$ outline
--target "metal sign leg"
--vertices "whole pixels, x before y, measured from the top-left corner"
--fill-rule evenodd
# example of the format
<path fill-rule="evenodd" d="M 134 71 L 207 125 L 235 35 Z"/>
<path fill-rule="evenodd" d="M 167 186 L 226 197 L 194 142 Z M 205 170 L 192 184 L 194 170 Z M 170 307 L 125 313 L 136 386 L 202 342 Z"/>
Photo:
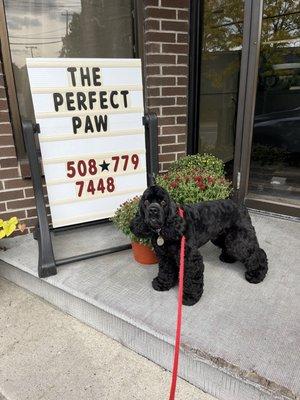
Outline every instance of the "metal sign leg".
<path fill-rule="evenodd" d="M 44 278 L 53 275 L 57 273 L 53 251 L 52 241 L 51 238 L 44 197 L 41 176 L 41 170 L 38 159 L 36 148 L 34 134 L 38 132 L 30 121 L 23 121 L 23 130 L 24 140 L 30 165 L 31 175 L 35 197 L 37 211 L 38 223 L 35 233 L 35 237 L 38 242 L 39 251 L 38 268 L 38 277 Z"/>

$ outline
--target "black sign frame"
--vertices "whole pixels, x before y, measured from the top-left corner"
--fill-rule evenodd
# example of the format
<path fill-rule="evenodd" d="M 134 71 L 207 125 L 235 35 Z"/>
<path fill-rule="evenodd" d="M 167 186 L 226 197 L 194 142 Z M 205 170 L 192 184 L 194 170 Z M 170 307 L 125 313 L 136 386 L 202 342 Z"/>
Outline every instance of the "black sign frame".
<path fill-rule="evenodd" d="M 60 259 L 56 259 L 53 249 L 51 231 L 56 231 L 49 224 L 47 213 L 42 181 L 42 173 L 37 151 L 35 136 L 40 133 L 39 125 L 25 119 L 22 124 L 24 140 L 30 167 L 38 220 L 33 234 L 38 243 L 38 277 L 45 278 L 57 274 L 57 267 L 67 264 L 91 258 L 110 254 L 128 249 L 132 246 L 129 244 L 121 245 Z M 147 185 L 153 185 L 154 177 L 158 172 L 158 122 L 156 114 L 152 113 L 147 113 L 143 118 L 143 123 L 145 127 L 147 175 Z M 104 221 L 100 220 L 89 223 L 68 226 L 56 230 L 66 230 L 84 226 L 93 225 Z"/>

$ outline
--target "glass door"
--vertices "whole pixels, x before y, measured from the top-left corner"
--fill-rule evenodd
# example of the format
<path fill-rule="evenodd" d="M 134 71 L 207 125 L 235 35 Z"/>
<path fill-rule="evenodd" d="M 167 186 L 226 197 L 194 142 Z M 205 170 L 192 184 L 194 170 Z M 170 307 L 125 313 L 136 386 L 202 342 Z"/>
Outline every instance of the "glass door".
<path fill-rule="evenodd" d="M 215 155 L 223 160 L 228 178 L 232 179 L 236 130 L 236 122 L 242 49 L 244 20 L 244 0 L 204 0 L 202 7 L 202 37 L 201 62 L 200 69 L 201 73 L 200 84 L 199 125 L 196 151 L 200 153 L 206 152 Z"/>
<path fill-rule="evenodd" d="M 261 30 L 257 86 L 252 141 L 250 170 L 247 199 L 273 204 L 275 203 L 291 206 L 300 210 L 300 2 L 285 0 L 265 0 L 263 4 L 263 14 Z"/>

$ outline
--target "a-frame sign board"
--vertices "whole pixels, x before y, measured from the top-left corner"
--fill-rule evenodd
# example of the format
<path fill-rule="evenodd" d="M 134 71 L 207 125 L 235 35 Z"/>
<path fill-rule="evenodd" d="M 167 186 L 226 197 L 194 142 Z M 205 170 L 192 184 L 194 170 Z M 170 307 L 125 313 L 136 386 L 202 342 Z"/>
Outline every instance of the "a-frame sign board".
<path fill-rule="evenodd" d="M 38 276 L 44 277 L 56 274 L 56 267 L 67 263 L 128 249 L 129 245 L 123 245 L 59 260 L 55 259 L 43 192 L 40 167 L 37 153 L 35 133 L 39 140 L 42 164 L 46 182 L 53 228 L 69 227 L 103 220 L 112 216 L 121 203 L 143 192 L 154 173 L 157 173 L 157 119 L 155 115 L 144 115 L 141 63 L 140 59 L 52 59 L 36 58 L 27 60 L 27 65 L 34 109 L 37 123 L 23 122 L 23 131 L 31 172 L 36 201 L 38 221 L 36 236 L 39 246 Z"/>

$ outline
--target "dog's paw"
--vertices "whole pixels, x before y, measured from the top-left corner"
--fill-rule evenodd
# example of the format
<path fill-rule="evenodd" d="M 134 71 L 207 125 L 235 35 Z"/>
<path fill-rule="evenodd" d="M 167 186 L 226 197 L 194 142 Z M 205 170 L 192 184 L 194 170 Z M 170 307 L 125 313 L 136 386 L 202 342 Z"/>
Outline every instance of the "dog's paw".
<path fill-rule="evenodd" d="M 245 274 L 245 278 L 248 282 L 253 284 L 257 284 L 263 281 L 266 275 L 267 271 L 268 270 L 254 270 L 252 271 L 246 271 Z"/>
<path fill-rule="evenodd" d="M 167 291 L 173 287 L 175 285 L 173 284 L 167 284 L 159 279 L 158 277 L 157 277 L 153 279 L 152 283 L 152 287 L 157 291 Z"/>
<path fill-rule="evenodd" d="M 186 294 L 183 295 L 183 299 L 182 304 L 186 306 L 192 306 L 196 304 L 200 299 L 202 295 L 203 291 L 202 291 L 196 295 Z"/>
<path fill-rule="evenodd" d="M 236 259 L 227 254 L 223 252 L 222 252 L 219 257 L 220 261 L 224 262 L 225 263 L 235 263 L 236 261 Z"/>

